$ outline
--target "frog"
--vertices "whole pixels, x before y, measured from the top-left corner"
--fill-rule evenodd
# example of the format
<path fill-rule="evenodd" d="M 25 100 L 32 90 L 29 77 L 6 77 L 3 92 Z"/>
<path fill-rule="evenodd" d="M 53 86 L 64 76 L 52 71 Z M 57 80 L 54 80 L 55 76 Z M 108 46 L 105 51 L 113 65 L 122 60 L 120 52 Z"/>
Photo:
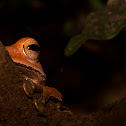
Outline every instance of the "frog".
<path fill-rule="evenodd" d="M 22 86 L 26 95 L 30 98 L 32 98 L 35 93 L 39 94 L 39 98 L 36 98 L 34 101 L 35 106 L 39 112 L 43 113 L 44 111 L 44 107 L 45 103 L 49 100 L 50 97 L 54 97 L 56 99 L 60 102 L 62 102 L 63 97 L 62 95 L 56 88 L 45 86 L 46 78 L 46 74 L 45 74 L 43 69 L 42 66 L 39 61 L 40 51 L 40 46 L 37 41 L 33 38 L 29 37 L 24 37 L 20 39 L 15 43 L 9 46 L 5 46 L 6 49 L 11 57 L 11 58 L 13 61 L 17 66 L 22 76 L 22 77 L 27 81 L 23 82 L 23 86 Z"/>

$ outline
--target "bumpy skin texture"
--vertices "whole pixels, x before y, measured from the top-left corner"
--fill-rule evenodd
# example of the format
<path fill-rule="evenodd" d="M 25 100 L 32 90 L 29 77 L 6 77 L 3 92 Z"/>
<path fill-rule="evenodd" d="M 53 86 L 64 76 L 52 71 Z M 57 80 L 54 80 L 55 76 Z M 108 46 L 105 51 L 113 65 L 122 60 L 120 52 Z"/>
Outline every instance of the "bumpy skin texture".
<path fill-rule="evenodd" d="M 17 65 L 18 66 L 21 73 L 24 78 L 30 82 L 31 83 L 24 83 L 23 86 L 25 93 L 30 97 L 32 97 L 35 91 L 42 95 L 41 96 L 40 99 L 35 100 L 35 105 L 38 110 L 40 110 L 39 106 L 41 106 L 41 102 L 44 103 L 52 96 L 59 100 L 60 101 L 62 101 L 62 95 L 57 89 L 50 87 L 45 86 L 46 76 L 41 65 L 38 60 L 40 52 L 39 49 L 39 45 L 35 39 L 28 37 L 24 37 L 17 41 L 15 44 L 8 46 L 5 47 L 8 51 L 12 59 Z"/>

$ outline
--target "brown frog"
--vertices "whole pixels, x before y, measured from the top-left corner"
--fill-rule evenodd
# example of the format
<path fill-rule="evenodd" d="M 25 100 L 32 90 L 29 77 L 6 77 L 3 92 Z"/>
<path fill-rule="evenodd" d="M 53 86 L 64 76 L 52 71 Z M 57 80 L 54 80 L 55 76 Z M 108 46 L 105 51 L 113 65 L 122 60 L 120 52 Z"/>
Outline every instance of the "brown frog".
<path fill-rule="evenodd" d="M 23 88 L 25 92 L 28 97 L 33 97 L 33 95 L 35 92 L 40 95 L 40 98 L 36 99 L 35 100 L 35 104 L 36 108 L 40 111 L 43 111 L 43 107 L 42 107 L 51 96 L 59 100 L 60 101 L 62 101 L 62 94 L 56 89 L 52 87 L 45 86 L 46 76 L 41 65 L 39 61 L 40 47 L 38 43 L 35 39 L 28 37 L 24 37 L 17 41 L 15 44 L 8 46 L 5 47 L 9 53 L 12 59 L 16 64 L 19 68 L 20 71 L 22 75 L 27 81 L 27 82 L 23 84 Z"/>

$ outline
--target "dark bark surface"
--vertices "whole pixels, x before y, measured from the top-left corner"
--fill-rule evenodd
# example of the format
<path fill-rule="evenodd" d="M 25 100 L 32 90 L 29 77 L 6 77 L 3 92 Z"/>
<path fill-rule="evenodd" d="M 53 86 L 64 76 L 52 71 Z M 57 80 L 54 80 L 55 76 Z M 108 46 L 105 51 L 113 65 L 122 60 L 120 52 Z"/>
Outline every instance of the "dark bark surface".
<path fill-rule="evenodd" d="M 71 115 L 68 113 L 62 112 L 58 107 L 58 103 L 53 100 L 53 99 L 48 102 L 45 107 L 45 115 L 40 117 L 39 115 L 38 117 L 38 113 L 35 108 L 33 98 L 29 99 L 26 95 L 24 91 L 22 86 L 24 81 L 17 68 L 11 59 L 8 53 L 5 49 L 1 42 L 0 44 L 0 125 L 4 126 L 26 126 L 76 126 L 88 126 L 107 125 L 111 124 L 112 126 L 114 124 L 118 125 L 117 121 L 118 123 L 119 121 L 119 125 L 123 122 L 124 126 L 126 123 L 125 119 L 126 115 L 126 97 L 112 104 L 98 112 L 94 114 L 84 118 L 75 115 Z"/>

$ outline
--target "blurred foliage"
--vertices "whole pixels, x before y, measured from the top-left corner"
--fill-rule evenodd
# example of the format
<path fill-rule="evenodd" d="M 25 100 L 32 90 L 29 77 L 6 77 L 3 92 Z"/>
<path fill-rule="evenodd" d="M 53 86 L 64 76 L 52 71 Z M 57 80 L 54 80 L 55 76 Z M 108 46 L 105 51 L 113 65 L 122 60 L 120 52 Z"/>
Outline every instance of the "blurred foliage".
<path fill-rule="evenodd" d="M 66 36 L 72 37 L 73 36 L 77 34 L 79 34 L 77 33 L 83 29 L 86 16 L 89 12 L 99 10 L 103 8 L 103 6 L 104 8 L 106 4 L 104 3 L 107 3 L 103 1 L 105 0 L 90 0 L 87 2 L 82 2 L 83 5 L 77 10 L 76 11 L 74 15 L 74 16 L 68 18 L 64 25 L 63 30 Z M 77 4 L 76 5 L 77 7 Z"/>
<path fill-rule="evenodd" d="M 91 8 L 92 11 L 94 11 L 102 9 L 105 5 L 106 4 L 102 1 L 104 0 L 90 0 Z"/>
<path fill-rule="evenodd" d="M 118 0 L 108 0 L 107 3 L 109 5 L 110 5 L 114 3 L 118 2 Z"/>
<path fill-rule="evenodd" d="M 116 36 L 120 31 L 120 30 L 126 26 L 126 13 L 125 8 L 126 10 L 126 5 L 125 0 L 90 0 L 86 2 L 83 1 L 85 0 L 78 0 L 80 1 L 74 0 L 48 0 L 12 0 L 4 1 L 6 0 L 1 0 L 0 3 L 0 8 L 2 8 L 7 5 L 7 6 L 16 5 L 26 5 L 25 7 L 45 7 L 50 7 L 54 8 L 57 7 L 57 11 L 60 7 L 63 12 L 65 12 L 63 17 L 65 14 L 68 16 L 64 17 L 67 18 L 65 23 L 63 24 L 63 28 L 65 35 L 70 37 L 73 36 L 66 47 L 64 52 L 65 56 L 69 56 L 76 52 L 81 46 L 85 42 L 89 39 L 104 40 L 110 39 Z M 78 4 L 85 4 L 76 8 L 79 10 L 74 9 L 79 5 Z M 86 5 L 89 10 L 86 13 Z M 37 6 L 39 5 L 43 4 L 42 5 L 44 6 Z M 69 15 L 65 13 L 69 12 Z M 94 11 L 90 13 L 89 14 L 90 11 Z M 36 4 L 36 6 L 32 5 Z M 76 6 L 72 6 L 72 5 L 76 5 Z M 69 6 L 66 5 L 71 5 Z M 69 7 L 74 7 L 72 8 Z M 75 34 L 80 34 L 78 35 Z"/>
<path fill-rule="evenodd" d="M 106 40 L 111 39 L 117 35 L 126 25 L 126 4 L 124 0 L 108 0 L 109 6 L 106 5 L 106 7 L 102 9 L 95 12 L 93 12 L 88 15 L 86 19 L 85 27 L 82 32 L 82 33 L 73 37 L 72 37 L 67 46 L 65 49 L 65 56 L 70 56 L 78 50 L 81 46 L 85 42 L 89 39 L 102 40 Z"/>
<path fill-rule="evenodd" d="M 72 19 L 69 19 L 69 21 L 68 19 L 64 25 L 63 29 L 65 34 L 68 36 L 76 35 L 75 24 Z"/>

